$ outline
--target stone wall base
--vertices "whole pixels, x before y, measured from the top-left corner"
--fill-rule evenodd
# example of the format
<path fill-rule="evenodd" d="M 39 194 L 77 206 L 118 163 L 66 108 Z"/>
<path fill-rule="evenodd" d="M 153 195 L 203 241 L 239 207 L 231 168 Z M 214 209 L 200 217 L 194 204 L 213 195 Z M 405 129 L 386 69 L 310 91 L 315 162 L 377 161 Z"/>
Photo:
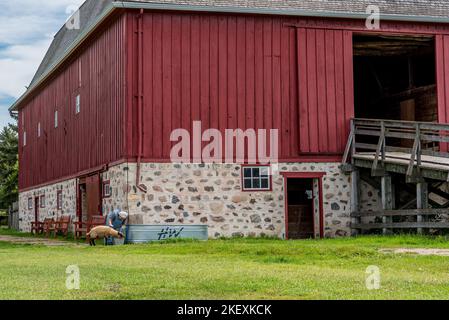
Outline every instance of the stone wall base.
<path fill-rule="evenodd" d="M 322 181 L 322 205 L 324 232 L 323 236 L 327 237 L 350 236 L 350 177 L 341 172 L 338 163 L 282 163 L 273 167 L 272 186 L 270 191 L 248 192 L 242 191 L 242 166 L 237 164 L 195 164 L 145 163 L 141 165 L 140 189 L 136 187 L 136 175 L 137 165 L 132 162 L 110 167 L 107 172 L 102 173 L 102 179 L 109 182 L 112 192 L 111 197 L 103 198 L 103 214 L 115 209 L 124 210 L 130 213 L 130 224 L 178 225 L 183 224 L 208 224 L 210 238 L 241 236 L 263 236 L 285 238 L 286 232 L 284 179 L 281 172 L 325 172 Z M 46 217 L 58 217 L 63 214 L 71 214 L 75 219 L 76 213 L 77 181 L 73 179 L 64 182 L 20 193 L 20 227 L 22 231 L 29 231 L 31 222 L 34 221 L 34 208 L 28 208 L 28 199 L 36 197 L 45 194 L 47 207 L 38 209 L 41 221 Z M 56 196 L 59 189 L 63 190 L 63 210 L 56 209 Z M 319 222 L 320 210 L 315 210 L 315 235 L 320 236 Z M 377 201 L 373 195 L 364 194 L 361 201 L 371 205 Z M 315 208 L 319 207 L 320 199 L 315 197 Z M 319 188 L 319 179 L 314 182 L 314 189 Z M 147 190 L 146 194 L 141 189 Z"/>

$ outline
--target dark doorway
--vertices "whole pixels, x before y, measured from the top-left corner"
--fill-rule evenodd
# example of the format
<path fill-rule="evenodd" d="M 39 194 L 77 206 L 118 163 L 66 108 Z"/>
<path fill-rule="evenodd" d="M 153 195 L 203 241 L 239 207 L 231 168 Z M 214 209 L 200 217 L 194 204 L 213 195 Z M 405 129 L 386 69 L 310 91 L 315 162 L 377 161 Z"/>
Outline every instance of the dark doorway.
<path fill-rule="evenodd" d="M 101 183 L 100 174 L 95 174 L 90 176 L 84 177 L 79 179 L 78 190 L 78 218 L 83 221 L 87 221 L 93 216 L 102 215 Z"/>
<path fill-rule="evenodd" d="M 313 191 L 313 179 L 293 178 L 287 180 L 287 190 L 288 196 L 287 200 L 288 210 L 288 239 L 305 239 L 314 237 L 314 209 L 313 200 L 314 196 Z"/>
<path fill-rule="evenodd" d="M 437 121 L 436 71 L 435 56 L 435 41 L 433 36 L 406 36 L 368 35 L 364 35 L 354 35 L 353 41 L 354 49 L 354 82 L 355 114 L 356 118 L 382 119 L 433 122 Z"/>
<path fill-rule="evenodd" d="M 35 222 L 38 222 L 39 220 L 39 210 L 40 206 L 39 197 L 35 197 L 34 201 L 35 217 Z"/>

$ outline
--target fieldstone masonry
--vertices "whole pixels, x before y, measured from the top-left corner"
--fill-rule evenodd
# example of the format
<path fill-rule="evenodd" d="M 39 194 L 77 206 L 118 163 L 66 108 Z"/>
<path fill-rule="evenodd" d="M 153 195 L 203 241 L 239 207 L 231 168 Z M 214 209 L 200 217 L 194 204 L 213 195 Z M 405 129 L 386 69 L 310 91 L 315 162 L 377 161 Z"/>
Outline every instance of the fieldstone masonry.
<path fill-rule="evenodd" d="M 112 193 L 111 197 L 103 198 L 103 216 L 115 209 L 119 209 L 125 211 L 129 211 L 128 200 L 128 195 L 131 191 L 131 187 L 128 183 L 128 164 L 122 164 L 110 168 L 108 171 L 102 174 L 102 181 L 108 181 L 111 187 Z"/>
<path fill-rule="evenodd" d="M 55 220 L 62 215 L 71 215 L 73 220 L 76 216 L 76 179 L 72 179 L 66 181 L 30 190 L 19 194 L 19 225 L 20 231 L 26 232 L 30 232 L 31 228 L 31 224 L 35 219 L 35 204 L 34 200 L 36 196 L 40 198 L 41 195 L 45 195 L 45 207 L 39 206 L 39 218 L 41 222 L 46 218 L 54 218 Z M 57 210 L 57 196 L 58 190 L 62 190 L 62 210 Z M 32 207 L 29 208 L 28 203 L 28 199 L 32 199 Z"/>
<path fill-rule="evenodd" d="M 323 206 L 325 218 L 325 237 L 350 236 L 350 190 L 349 177 L 341 172 L 337 163 L 278 164 L 278 172 L 273 172 L 272 191 L 264 192 L 242 192 L 241 178 L 242 170 L 240 165 L 232 164 L 150 164 L 142 164 L 141 173 L 141 183 L 147 194 L 134 187 L 136 164 L 130 165 L 129 170 L 130 183 L 128 187 L 131 191 L 128 198 L 131 223 L 156 224 L 209 224 L 209 237 L 252 236 L 264 236 L 285 237 L 285 215 L 284 184 L 281 172 L 285 171 L 298 172 L 326 172 L 323 181 Z"/>
<path fill-rule="evenodd" d="M 112 189 L 112 196 L 103 200 L 103 208 L 104 214 L 116 208 L 130 212 L 130 224 L 208 224 L 210 237 L 261 236 L 285 237 L 285 208 L 284 181 L 280 172 L 325 172 L 323 179 L 323 208 L 325 219 L 324 224 L 326 237 L 350 236 L 350 177 L 341 172 L 338 163 L 285 163 L 274 166 L 271 191 L 251 192 L 242 191 L 242 167 L 237 164 L 184 164 L 162 163 L 145 163 L 141 165 L 140 189 L 136 187 L 136 171 L 137 167 L 135 163 L 125 163 L 111 168 L 102 175 L 103 181 L 109 181 Z M 70 180 L 65 182 L 25 192 L 20 194 L 21 230 L 28 231 L 34 218 L 34 210 L 28 210 L 27 198 L 45 192 L 47 199 L 47 208 L 43 209 L 40 217 L 57 217 L 62 214 L 71 214 L 75 217 L 76 207 L 76 180 Z M 58 188 L 63 188 L 63 211 L 56 210 L 56 196 Z M 315 221 L 318 226 L 319 209 L 315 213 Z M 317 195 L 318 179 L 313 184 Z M 316 196 L 315 201 L 320 201 Z"/>

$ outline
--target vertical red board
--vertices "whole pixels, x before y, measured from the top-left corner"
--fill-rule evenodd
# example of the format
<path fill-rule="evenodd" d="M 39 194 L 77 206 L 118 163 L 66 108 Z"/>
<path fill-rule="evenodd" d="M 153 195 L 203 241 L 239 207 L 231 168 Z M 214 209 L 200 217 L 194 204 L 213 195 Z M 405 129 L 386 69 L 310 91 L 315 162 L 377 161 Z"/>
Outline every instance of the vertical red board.
<path fill-rule="evenodd" d="M 298 66 L 299 83 L 298 87 L 299 101 L 299 121 L 300 153 L 321 155 L 338 154 L 342 152 L 346 143 L 349 126 L 349 120 L 354 116 L 353 85 L 353 75 L 352 32 L 348 31 L 316 29 L 312 28 L 299 28 L 297 32 Z"/>

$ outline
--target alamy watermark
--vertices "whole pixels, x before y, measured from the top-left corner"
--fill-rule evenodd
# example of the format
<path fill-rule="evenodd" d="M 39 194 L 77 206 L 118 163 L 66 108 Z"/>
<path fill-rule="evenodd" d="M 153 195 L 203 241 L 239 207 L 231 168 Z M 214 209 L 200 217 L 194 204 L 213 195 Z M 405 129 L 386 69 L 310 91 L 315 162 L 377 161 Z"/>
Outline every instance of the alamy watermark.
<path fill-rule="evenodd" d="M 372 265 L 367 267 L 365 272 L 367 275 L 365 283 L 367 289 L 370 290 L 379 290 L 381 286 L 381 274 L 380 269 L 378 266 Z"/>
<path fill-rule="evenodd" d="M 79 7 L 75 5 L 71 5 L 66 8 L 66 12 L 69 16 L 68 20 L 66 21 L 65 26 L 68 30 L 79 30 L 81 27 L 81 21 Z"/>
<path fill-rule="evenodd" d="M 211 128 L 203 131 L 201 121 L 193 121 L 192 135 L 187 129 L 177 129 L 173 130 L 170 136 L 170 141 L 177 143 L 171 148 L 170 158 L 173 163 L 206 163 L 233 163 L 242 164 L 244 163 L 265 165 L 278 163 L 279 145 L 279 129 L 246 129 L 245 131 L 241 129 L 225 129 L 223 134 L 220 130 Z"/>
<path fill-rule="evenodd" d="M 76 265 L 69 265 L 66 269 L 66 275 L 67 273 L 66 282 L 66 286 L 67 290 L 79 290 L 80 288 L 80 270 L 78 266 Z"/>
<path fill-rule="evenodd" d="M 365 25 L 368 30 L 379 30 L 380 28 L 380 10 L 379 6 L 373 5 L 368 5 L 366 9 L 366 14 L 368 14 L 368 16 L 366 20 Z"/>

